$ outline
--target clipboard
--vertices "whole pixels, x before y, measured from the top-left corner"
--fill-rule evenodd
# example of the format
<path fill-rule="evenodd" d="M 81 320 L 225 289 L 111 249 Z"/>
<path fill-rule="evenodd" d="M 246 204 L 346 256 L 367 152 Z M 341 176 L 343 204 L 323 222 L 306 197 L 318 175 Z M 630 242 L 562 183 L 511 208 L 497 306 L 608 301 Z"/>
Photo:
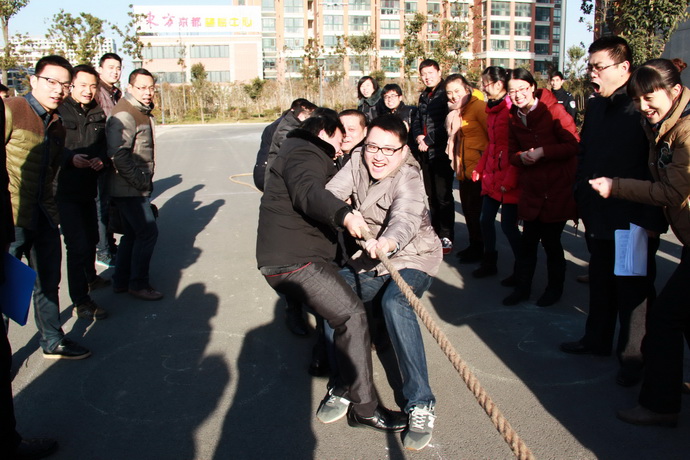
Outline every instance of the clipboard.
<path fill-rule="evenodd" d="M 22 326 L 26 324 L 28 317 L 30 302 L 34 287 L 36 278 L 36 272 L 18 259 L 6 252 L 4 252 L 3 261 L 5 272 L 5 281 L 0 287 L 0 308 L 3 314 Z"/>

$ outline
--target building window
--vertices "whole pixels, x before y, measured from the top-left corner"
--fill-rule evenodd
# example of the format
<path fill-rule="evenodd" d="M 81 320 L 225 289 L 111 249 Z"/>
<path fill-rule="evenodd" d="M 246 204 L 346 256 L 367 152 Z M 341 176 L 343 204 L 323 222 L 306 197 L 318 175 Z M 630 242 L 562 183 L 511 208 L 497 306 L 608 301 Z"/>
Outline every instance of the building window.
<path fill-rule="evenodd" d="M 548 72 L 549 63 L 551 62 L 547 61 L 534 61 L 534 71 L 537 72 L 544 73 Z"/>
<path fill-rule="evenodd" d="M 491 21 L 491 35 L 510 35 L 510 21 Z"/>
<path fill-rule="evenodd" d="M 395 15 L 399 14 L 399 1 L 395 0 L 381 0 L 381 14 L 386 15 Z"/>
<path fill-rule="evenodd" d="M 303 34 L 303 25 L 304 23 L 303 18 L 284 18 L 284 28 L 286 33 L 299 34 Z"/>
<path fill-rule="evenodd" d="M 459 18 L 466 18 L 469 14 L 469 4 L 465 3 L 453 2 L 451 5 L 451 16 Z"/>
<path fill-rule="evenodd" d="M 286 61 L 287 72 L 294 73 L 300 73 L 301 71 L 302 62 L 303 62 L 302 58 L 287 58 Z"/>
<path fill-rule="evenodd" d="M 496 51 L 501 51 L 508 50 L 509 48 L 509 41 L 507 40 L 491 40 L 491 50 Z"/>
<path fill-rule="evenodd" d="M 559 8 L 554 8 L 553 13 L 553 19 L 554 23 L 560 23 L 561 19 L 561 9 Z"/>
<path fill-rule="evenodd" d="M 265 31 L 275 31 L 276 29 L 276 19 L 274 18 L 262 18 L 262 30 Z"/>
<path fill-rule="evenodd" d="M 433 21 L 429 21 L 427 25 L 427 29 L 429 33 L 433 33 L 436 34 L 440 33 L 440 21 L 435 20 Z M 433 46 L 433 43 L 430 44 Z"/>
<path fill-rule="evenodd" d="M 349 0 L 349 9 L 352 10 L 367 10 L 371 8 L 370 4 L 370 0 Z"/>
<path fill-rule="evenodd" d="M 502 1 L 491 2 L 491 14 L 498 16 L 510 16 L 510 3 Z"/>
<path fill-rule="evenodd" d="M 515 16 L 518 17 L 531 17 L 531 4 L 527 3 L 516 3 L 515 6 Z"/>
<path fill-rule="evenodd" d="M 550 8 L 540 7 L 536 7 L 535 13 L 535 17 L 536 21 L 543 21 L 547 22 L 550 21 Z"/>
<path fill-rule="evenodd" d="M 530 49 L 530 42 L 526 41 L 517 41 L 517 39 L 514 43 L 515 51 L 529 51 Z"/>
<path fill-rule="evenodd" d="M 185 82 L 185 76 L 184 72 L 160 72 L 156 74 L 160 83 L 165 82 L 175 84 L 180 84 Z"/>
<path fill-rule="evenodd" d="M 427 3 L 428 14 L 439 15 L 441 11 L 441 4 L 436 2 L 427 2 Z"/>
<path fill-rule="evenodd" d="M 344 17 L 341 15 L 324 15 L 324 30 L 343 30 L 343 21 Z"/>
<path fill-rule="evenodd" d="M 535 38 L 541 40 L 548 40 L 550 37 L 550 26 L 541 26 L 537 25 L 536 27 L 535 25 Z"/>
<path fill-rule="evenodd" d="M 398 47 L 398 40 L 394 39 L 381 39 L 381 49 L 384 50 L 396 50 Z"/>
<path fill-rule="evenodd" d="M 349 30 L 354 31 L 364 31 L 369 29 L 369 16 L 349 16 Z"/>
<path fill-rule="evenodd" d="M 265 59 L 263 62 L 263 66 L 264 72 L 269 71 L 275 71 L 276 69 L 276 60 L 274 59 Z"/>
<path fill-rule="evenodd" d="M 262 11 L 275 11 L 275 1 L 273 0 L 262 0 Z"/>
<path fill-rule="evenodd" d="M 509 64 L 509 60 L 501 58 L 501 59 L 492 58 L 490 61 L 491 62 L 491 66 L 497 66 L 507 68 Z"/>
<path fill-rule="evenodd" d="M 304 48 L 304 40 L 303 38 L 295 37 L 285 37 L 284 42 L 285 47 L 290 50 L 300 50 Z"/>
<path fill-rule="evenodd" d="M 544 44 L 539 43 L 535 44 L 535 54 L 540 55 L 545 55 L 549 54 L 549 44 Z"/>
<path fill-rule="evenodd" d="M 264 51 L 276 51 L 276 39 L 274 38 L 263 38 L 262 41 L 262 47 Z"/>
<path fill-rule="evenodd" d="M 417 12 L 417 3 L 416 1 L 414 2 L 405 2 L 405 13 L 408 14 Z"/>
<path fill-rule="evenodd" d="M 303 1 L 301 0 L 284 0 L 284 12 L 287 13 L 301 13 L 303 10 Z"/>
<path fill-rule="evenodd" d="M 400 20 L 381 20 L 381 30 L 383 34 L 394 34 L 398 35 L 400 30 Z"/>
<path fill-rule="evenodd" d="M 177 46 L 153 46 L 149 47 L 144 47 L 142 52 L 143 58 L 147 60 L 158 59 L 178 59 L 184 55 L 184 48 Z"/>
<path fill-rule="evenodd" d="M 330 35 L 324 35 L 324 44 L 323 42 L 324 47 L 329 48 L 333 48 L 337 46 L 338 44 L 338 36 Z"/>
<path fill-rule="evenodd" d="M 530 60 L 528 59 L 516 59 L 515 58 L 514 63 L 515 68 L 525 68 L 529 69 L 530 67 Z"/>
<path fill-rule="evenodd" d="M 226 45 L 205 45 L 201 46 L 191 46 L 191 58 L 229 58 L 229 47 Z"/>
<path fill-rule="evenodd" d="M 207 73 L 208 79 L 209 81 L 214 82 L 230 82 L 230 71 L 208 71 Z"/>
<path fill-rule="evenodd" d="M 400 70 L 400 59 L 396 58 L 391 58 L 387 59 L 382 59 L 382 70 L 386 72 L 399 72 Z"/>
<path fill-rule="evenodd" d="M 530 36 L 531 34 L 531 23 L 527 22 L 515 22 L 514 26 L 515 30 L 514 34 L 517 36 Z"/>

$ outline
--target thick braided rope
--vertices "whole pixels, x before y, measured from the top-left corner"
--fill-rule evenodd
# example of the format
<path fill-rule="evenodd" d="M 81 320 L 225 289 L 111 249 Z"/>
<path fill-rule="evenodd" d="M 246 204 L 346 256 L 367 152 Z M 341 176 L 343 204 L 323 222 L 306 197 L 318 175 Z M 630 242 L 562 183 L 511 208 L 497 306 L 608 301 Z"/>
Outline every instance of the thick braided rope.
<path fill-rule="evenodd" d="M 444 333 L 437 326 L 426 309 L 400 274 L 383 251 L 377 248 L 376 252 L 377 256 L 389 272 L 392 278 L 410 303 L 414 311 L 431 334 L 453 366 L 459 373 L 469 390 L 473 393 L 479 404 L 490 418 L 496 428 L 506 441 L 517 458 L 521 460 L 533 460 L 534 457 L 530 450 L 517 434 L 485 391 L 476 377 L 468 367 L 464 360 L 459 355 Z M 364 240 L 374 238 L 368 230 L 363 230 Z"/>

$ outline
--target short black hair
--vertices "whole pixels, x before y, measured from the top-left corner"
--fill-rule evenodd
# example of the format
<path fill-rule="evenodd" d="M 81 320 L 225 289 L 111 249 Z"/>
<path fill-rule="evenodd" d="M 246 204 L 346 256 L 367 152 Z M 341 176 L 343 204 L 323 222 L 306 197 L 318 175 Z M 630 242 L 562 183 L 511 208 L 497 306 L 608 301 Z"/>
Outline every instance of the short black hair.
<path fill-rule="evenodd" d="M 605 36 L 598 39 L 591 44 L 588 50 L 590 55 L 600 51 L 607 51 L 612 59 L 617 63 L 628 61 L 632 67 L 633 59 L 632 51 L 628 43 L 624 38 L 617 36 Z"/>
<path fill-rule="evenodd" d="M 438 62 L 432 59 L 425 59 L 420 63 L 419 68 L 419 72 L 421 72 L 424 68 L 429 67 L 433 67 L 437 70 L 440 71 L 440 66 Z"/>
<path fill-rule="evenodd" d="M 121 65 L 122 63 L 122 58 L 118 55 L 115 53 L 106 53 L 100 58 L 99 63 L 99 67 L 102 67 L 104 62 L 109 59 L 113 59 L 118 61 Z"/>
<path fill-rule="evenodd" d="M 676 85 L 683 85 L 681 78 L 681 73 L 687 66 L 682 60 L 678 59 L 669 60 L 667 59 L 653 59 L 646 62 L 635 70 L 628 81 L 627 86 L 628 95 L 633 98 L 638 98 L 646 94 L 654 92 L 658 90 L 662 90 L 669 94 Z"/>
<path fill-rule="evenodd" d="M 292 102 L 290 110 L 293 111 L 295 116 L 299 115 L 303 112 L 307 112 L 311 113 L 318 107 L 312 103 L 308 100 L 303 98 L 298 98 Z"/>
<path fill-rule="evenodd" d="M 317 136 L 323 130 L 329 137 L 334 135 L 336 130 L 340 130 L 343 135 L 345 135 L 345 129 L 340 120 L 336 111 L 325 107 L 319 107 L 312 113 L 311 117 L 305 120 L 300 124 L 300 128 L 305 130 Z"/>
<path fill-rule="evenodd" d="M 378 128 L 386 132 L 396 135 L 402 144 L 405 145 L 408 139 L 408 131 L 405 124 L 398 116 L 391 114 L 387 114 L 375 118 L 370 124 L 368 128 L 368 133 L 367 137 L 369 136 L 374 128 Z"/>
<path fill-rule="evenodd" d="M 355 109 L 348 109 L 344 110 L 339 113 L 339 118 L 342 118 L 344 116 L 353 116 L 358 118 L 362 127 L 367 127 L 367 120 L 365 115 L 361 112 Z"/>
<path fill-rule="evenodd" d="M 61 67 L 68 71 L 70 75 L 70 80 L 72 79 L 73 73 L 73 68 L 67 59 L 61 56 L 57 55 L 51 55 L 42 57 L 36 64 L 34 74 L 39 76 L 46 66 L 50 65 L 55 66 Z"/>
<path fill-rule="evenodd" d="M 382 95 L 384 95 L 389 92 L 394 91 L 398 96 L 402 96 L 403 94 L 402 88 L 397 84 L 393 83 L 391 83 L 384 86 L 382 91 Z"/>
<path fill-rule="evenodd" d="M 557 70 L 552 72 L 550 78 L 558 77 L 562 80 L 565 80 L 565 78 L 563 74 L 559 71 L 558 72 Z"/>
<path fill-rule="evenodd" d="M 100 76 L 96 70 L 90 65 L 88 65 L 83 64 L 75 67 L 74 66 L 72 80 L 76 79 L 78 73 L 82 72 L 90 74 L 96 77 L 97 81 L 100 77 Z"/>
<path fill-rule="evenodd" d="M 152 73 L 146 69 L 142 68 L 139 68 L 132 71 L 129 76 L 128 81 L 129 85 L 133 84 L 137 76 L 142 75 L 150 77 L 154 80 L 154 84 L 156 81 L 156 79 Z"/>
<path fill-rule="evenodd" d="M 463 75 L 459 74 L 452 74 L 446 77 L 445 81 L 446 87 L 450 83 L 455 81 L 459 81 L 465 89 L 466 92 L 471 95 L 473 91 L 473 87 L 469 82 Z"/>
<path fill-rule="evenodd" d="M 357 90 L 357 97 L 360 99 L 364 99 L 364 97 L 360 89 L 363 83 L 367 81 L 371 81 L 374 89 L 374 94 L 379 88 L 379 83 L 373 77 L 369 76 L 365 76 L 360 78 L 356 86 Z"/>

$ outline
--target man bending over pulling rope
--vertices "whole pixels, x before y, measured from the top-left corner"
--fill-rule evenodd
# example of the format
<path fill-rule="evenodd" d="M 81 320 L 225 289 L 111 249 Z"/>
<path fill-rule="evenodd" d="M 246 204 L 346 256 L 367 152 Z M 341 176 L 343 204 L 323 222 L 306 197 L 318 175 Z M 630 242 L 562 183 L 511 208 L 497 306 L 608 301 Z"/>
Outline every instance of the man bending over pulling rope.
<path fill-rule="evenodd" d="M 361 237 L 361 228 L 366 225 L 360 214 L 352 213 L 352 208 L 325 190 L 325 185 L 337 172 L 333 159 L 340 149 L 345 130 L 335 111 L 322 108 L 319 114 L 308 119 L 288 134 L 270 170 L 264 193 L 261 200 L 256 251 L 258 266 L 270 286 L 278 292 L 303 302 L 324 318 L 335 331 L 334 342 L 338 358 L 338 379 L 317 412 L 317 416 L 323 423 L 332 423 L 347 415 L 350 426 L 369 427 L 384 431 L 402 431 L 408 424 L 404 413 L 390 411 L 379 405 L 374 388 L 369 334 L 365 310 L 361 301 L 338 273 L 338 268 L 332 263 L 336 253 L 336 229 L 346 228 L 354 237 Z"/>
<path fill-rule="evenodd" d="M 407 130 L 403 122 L 393 114 L 376 118 L 370 125 L 363 147 L 355 150 L 350 160 L 325 187 L 341 200 L 351 198 L 353 208 L 360 212 L 376 238 L 365 242 L 365 249 L 354 254 L 340 273 L 365 303 L 370 301 L 383 291 L 382 304 L 386 325 L 397 357 L 403 380 L 403 394 L 406 399 L 405 412 L 409 414 L 409 428 L 403 435 L 404 447 L 411 450 L 420 450 L 430 442 L 434 423 L 434 397 L 429 386 L 425 351 L 415 312 L 386 269 L 377 259 L 376 248 L 388 253 L 391 262 L 418 298 L 428 289 L 442 259 L 441 243 L 432 227 L 419 165 L 410 153 L 407 143 Z"/>

